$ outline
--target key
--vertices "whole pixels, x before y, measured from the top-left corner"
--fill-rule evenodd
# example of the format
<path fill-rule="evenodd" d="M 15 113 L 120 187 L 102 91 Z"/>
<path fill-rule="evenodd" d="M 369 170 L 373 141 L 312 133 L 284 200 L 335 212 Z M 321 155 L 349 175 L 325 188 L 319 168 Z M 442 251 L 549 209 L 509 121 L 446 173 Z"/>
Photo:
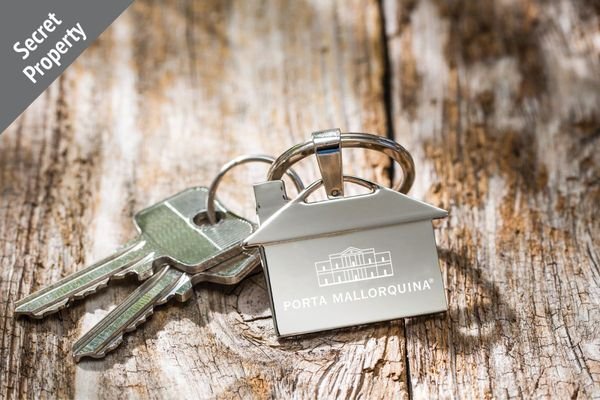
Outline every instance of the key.
<path fill-rule="evenodd" d="M 108 314 L 97 324 L 73 345 L 73 356 L 77 362 L 84 357 L 101 358 L 122 343 L 124 333 L 133 331 L 151 315 L 157 305 L 163 304 L 173 298 L 181 302 L 187 301 L 193 293 L 193 286 L 201 282 L 210 282 L 225 285 L 233 285 L 238 283 L 254 270 L 260 263 L 258 252 L 240 254 L 208 270 L 192 275 L 179 270 L 167 264 L 163 265 L 155 275 L 146 281 L 127 297 L 127 299 Z"/>
<path fill-rule="evenodd" d="M 40 318 L 58 311 L 73 302 L 95 292 L 108 284 L 109 280 L 122 278 L 129 275 L 135 275 L 141 282 L 153 275 L 156 266 L 167 263 L 183 271 L 194 273 L 210 268 L 242 252 L 240 241 L 248 236 L 253 230 L 253 225 L 248 221 L 228 212 L 219 204 L 221 219 L 215 226 L 200 220 L 206 203 L 207 189 L 198 187 L 185 190 L 155 205 L 145 209 L 135 215 L 134 220 L 139 236 L 116 253 L 43 289 L 20 300 L 16 304 L 15 313 Z"/>

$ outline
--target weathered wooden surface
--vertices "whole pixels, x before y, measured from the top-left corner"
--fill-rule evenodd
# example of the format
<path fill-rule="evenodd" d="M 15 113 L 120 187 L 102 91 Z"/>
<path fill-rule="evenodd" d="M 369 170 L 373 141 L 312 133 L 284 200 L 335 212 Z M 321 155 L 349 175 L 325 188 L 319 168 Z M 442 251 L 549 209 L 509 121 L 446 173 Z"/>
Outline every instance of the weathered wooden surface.
<path fill-rule="evenodd" d="M 600 72 L 598 19 L 589 3 L 565 1 L 541 2 L 422 1 L 400 7 L 387 2 L 387 33 L 393 80 L 393 108 L 395 136 L 412 150 L 419 167 L 418 184 L 412 194 L 450 210 L 452 216 L 440 226 L 438 240 L 449 290 L 450 310 L 446 316 L 407 320 L 405 330 L 410 389 L 417 398 L 444 396 L 468 397 L 587 398 L 600 396 L 600 273 L 598 269 L 600 242 L 600 158 L 597 151 L 600 137 Z"/>
<path fill-rule="evenodd" d="M 600 397 L 600 261 L 599 246 L 600 160 L 597 154 L 600 127 L 599 18 L 595 2 L 437 1 L 268 2 L 218 1 L 151 2 L 139 0 L 0 137 L 0 397 L 167 398 L 334 398 L 534 397 L 581 398 Z M 42 322 L 12 317 L 15 300 L 108 253 L 135 233 L 129 219 L 134 211 L 185 187 L 207 183 L 222 163 L 241 153 L 278 153 L 315 130 L 330 126 L 393 135 L 416 157 L 417 181 L 411 195 L 450 209 L 451 218 L 436 225 L 443 270 L 447 280 L 450 311 L 445 315 L 410 319 L 278 342 L 274 336 L 262 275 L 256 275 L 232 290 L 199 285 L 194 299 L 183 305 L 166 305 L 104 360 L 72 363 L 70 345 L 136 286 L 134 282 L 121 283 Z M 223 184 L 221 197 L 234 208 L 251 210 L 250 188 L 238 189 L 264 173 L 264 167 L 241 169 Z M 355 151 L 345 159 L 352 172 L 384 182 L 390 180 L 386 159 Z M 307 162 L 301 169 L 309 181 L 316 173 Z"/>

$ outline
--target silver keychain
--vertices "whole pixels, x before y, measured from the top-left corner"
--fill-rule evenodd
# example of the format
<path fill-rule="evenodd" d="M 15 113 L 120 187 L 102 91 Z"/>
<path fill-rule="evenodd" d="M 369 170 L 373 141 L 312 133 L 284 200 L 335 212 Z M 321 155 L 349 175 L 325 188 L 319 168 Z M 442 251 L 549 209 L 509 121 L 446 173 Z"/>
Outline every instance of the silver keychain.
<path fill-rule="evenodd" d="M 122 342 L 123 334 L 133 330 L 151 315 L 155 306 L 166 302 L 173 297 L 180 301 L 187 301 L 191 295 L 193 286 L 200 282 L 211 282 L 226 285 L 236 284 L 256 268 L 260 261 L 256 252 L 246 251 L 241 247 L 241 240 L 245 238 L 255 229 L 255 225 L 231 212 L 216 201 L 215 196 L 218 183 L 224 174 L 234 166 L 249 162 L 272 162 L 274 158 L 267 156 L 242 156 L 225 165 L 221 170 L 209 188 L 193 188 L 184 191 L 138 213 L 134 220 L 141 235 L 122 250 L 102 261 L 73 274 L 56 283 L 17 302 L 15 313 L 39 318 L 66 306 L 72 301 L 87 295 L 106 285 L 110 279 L 132 274 L 147 280 L 73 345 L 73 355 L 77 361 L 83 357 L 103 357 Z M 304 185 L 296 173 L 290 169 L 287 174 L 300 192 Z"/>
<path fill-rule="evenodd" d="M 360 133 L 341 133 L 338 129 L 313 133 L 313 139 L 289 149 L 274 162 L 268 174 L 269 181 L 255 186 L 256 205 L 262 225 L 243 242 L 246 248 L 259 248 L 268 286 L 276 333 L 281 336 L 287 336 L 444 311 L 447 304 L 431 220 L 448 216 L 446 211 L 406 196 L 414 180 L 414 163 L 409 153 L 395 141 L 373 135 Z M 394 186 L 395 191 L 357 177 L 342 175 L 342 147 L 358 147 L 381 151 L 399 163 L 403 171 L 403 179 Z M 313 183 L 286 205 L 281 199 L 284 184 L 279 180 L 289 167 L 311 154 L 316 154 L 323 179 Z M 350 182 L 370 189 L 370 193 L 344 198 L 343 182 Z M 317 202 L 307 202 L 307 198 L 323 185 L 329 199 Z M 268 211 L 260 213 L 266 204 Z"/>

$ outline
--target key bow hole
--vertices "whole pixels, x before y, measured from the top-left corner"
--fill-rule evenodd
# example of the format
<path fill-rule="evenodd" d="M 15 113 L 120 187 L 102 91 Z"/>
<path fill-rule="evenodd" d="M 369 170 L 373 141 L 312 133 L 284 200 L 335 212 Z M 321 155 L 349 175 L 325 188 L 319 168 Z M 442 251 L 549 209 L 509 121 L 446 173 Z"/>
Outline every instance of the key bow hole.
<path fill-rule="evenodd" d="M 210 225 L 210 221 L 209 221 L 207 211 L 203 211 L 194 216 L 192 220 L 193 220 L 194 224 L 200 227 L 206 225 Z M 216 212 L 217 224 L 221 223 L 224 219 L 226 214 L 224 213 L 226 212 L 218 211 Z"/>

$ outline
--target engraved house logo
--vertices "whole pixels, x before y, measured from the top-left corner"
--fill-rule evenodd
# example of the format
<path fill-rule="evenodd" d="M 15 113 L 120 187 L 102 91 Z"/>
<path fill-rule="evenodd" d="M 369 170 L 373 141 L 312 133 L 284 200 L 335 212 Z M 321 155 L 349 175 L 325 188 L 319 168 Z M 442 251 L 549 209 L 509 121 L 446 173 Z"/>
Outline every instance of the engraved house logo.
<path fill-rule="evenodd" d="M 360 249 L 353 247 L 349 247 L 341 253 L 329 255 L 329 259 L 325 261 L 319 261 L 315 263 L 315 267 L 319 286 L 322 287 L 335 285 L 352 282 L 381 278 L 393 276 L 393 269 L 390 251 L 380 252 L 375 252 L 374 248 L 366 249 Z"/>

